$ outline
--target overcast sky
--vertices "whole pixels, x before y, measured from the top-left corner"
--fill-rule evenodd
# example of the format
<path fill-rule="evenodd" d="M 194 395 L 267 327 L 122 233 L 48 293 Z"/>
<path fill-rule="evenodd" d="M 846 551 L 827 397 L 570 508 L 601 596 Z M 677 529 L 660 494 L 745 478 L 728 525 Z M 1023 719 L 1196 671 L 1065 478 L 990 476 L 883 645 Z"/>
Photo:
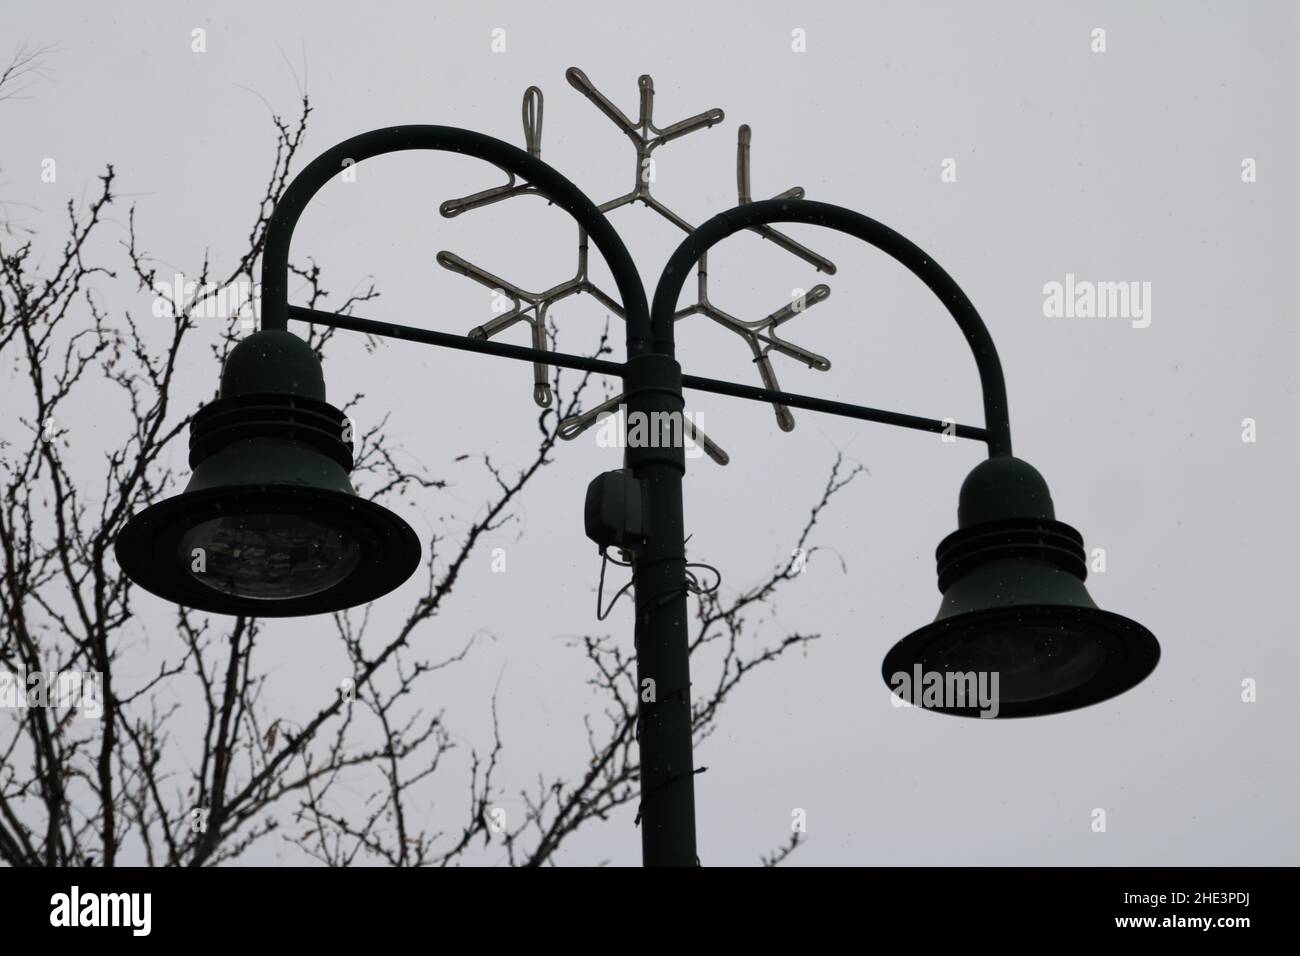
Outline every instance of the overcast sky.
<path fill-rule="evenodd" d="M 696 758 L 700 858 L 707 865 L 749 865 L 788 837 L 794 809 L 807 812 L 807 842 L 790 864 L 1284 864 L 1300 857 L 1296 731 L 1300 699 L 1286 683 L 1300 668 L 1293 600 L 1298 449 L 1295 295 L 1297 15 L 1289 3 L 1156 4 L 664 3 L 275 3 L 8 4 L 0 15 L 0 57 L 20 43 L 53 46 L 44 74 L 0 115 L 0 194 L 54 255 L 65 201 L 90 195 L 105 164 L 114 163 L 148 251 L 179 272 L 238 253 L 271 165 L 269 108 L 293 116 L 302 83 L 315 106 L 301 164 L 338 141 L 376 127 L 420 122 L 471 127 L 521 145 L 520 96 L 534 83 L 546 94 L 542 155 L 600 203 L 632 188 L 635 158 L 625 137 L 563 78 L 576 65 L 627 114 L 636 116 L 638 75 L 654 77 L 659 126 L 720 106 L 727 119 L 657 151 L 655 194 L 693 224 L 735 203 L 736 128 L 752 126 L 755 197 L 803 185 L 809 197 L 855 208 L 896 228 L 932 254 L 964 288 L 989 324 L 1006 372 L 1016 452 L 1044 472 L 1061 518 L 1107 557 L 1088 585 L 1098 604 L 1146 624 L 1164 649 L 1158 670 L 1131 693 L 1083 710 L 1035 720 L 966 721 L 892 706 L 878 669 L 886 650 L 937 612 L 933 548 L 956 524 L 956 492 L 983 445 L 796 411 L 797 430 L 785 435 L 764 406 L 716 396 L 687 395 L 732 464 L 690 460 L 685 493 L 691 556 L 720 568 L 726 590 L 745 587 L 787 558 L 838 450 L 870 471 L 837 497 L 813 543 L 826 547 L 751 630 L 761 642 L 794 632 L 822 634 L 809 650 L 749 678 Z M 508 810 L 540 771 L 576 773 L 584 764 L 583 716 L 596 704 L 573 635 L 611 633 L 631 651 L 630 603 L 595 621 L 596 549 L 581 533 L 585 483 L 621 461 L 590 434 L 560 448 L 492 546 L 507 549 L 503 575 L 483 550 L 423 639 L 433 657 L 481 635 L 467 661 L 423 685 L 465 745 L 488 742 L 491 692 L 499 686 Z M 433 256 L 447 248 L 526 288 L 544 288 L 572 274 L 576 231 L 562 211 L 522 198 L 445 221 L 437 203 L 499 183 L 497 171 L 458 157 L 407 154 L 362 163 L 355 184 L 331 183 L 301 219 L 293 259 L 315 258 L 336 293 L 373 280 L 382 295 L 359 314 L 461 333 L 492 316 L 487 290 L 438 267 Z M 820 280 L 833 295 L 783 328 L 784 336 L 832 359 L 825 374 L 775 358 L 784 388 L 921 415 L 982 424 L 978 376 L 959 331 L 921 283 L 879 252 L 837 234 L 795 227 L 786 230 L 838 264 L 832 278 L 749 234 L 711 255 L 711 297 L 731 314 L 757 320 Z M 460 527 L 493 489 L 466 451 L 525 462 L 537 437 L 528 366 L 392 342 L 369 355 L 341 335 L 324 363 L 332 399 L 366 393 L 360 408 L 451 487 L 405 515 L 421 535 Z M 267 623 L 268 705 L 289 719 L 311 713 L 338 676 L 327 619 Z M 1043 287 L 1067 278 L 1149 288 L 1144 319 L 1047 316 Z M 679 323 L 679 357 L 686 371 L 760 384 L 743 341 L 700 316 Z M 637 862 L 640 845 L 631 808 L 574 839 L 560 863 Z M 649 288 L 681 234 L 645 208 L 613 214 Z M 587 295 L 555 308 L 563 348 L 590 349 L 605 311 Z M 141 593 L 135 635 L 154 652 L 172 651 L 168 605 Z M 465 799 L 464 760 L 440 775 L 428 822 L 453 826 Z M 417 579 L 372 607 L 377 635 L 400 620 L 421 585 Z M 294 848 L 267 840 L 249 862 L 303 861 Z M 194 355 L 193 398 L 211 390 L 217 369 Z M 1242 702 L 1245 679 L 1257 680 L 1258 702 Z M 57 181 L 41 182 L 46 158 L 57 159 Z M 97 455 L 73 457 L 92 481 Z M 1106 810 L 1106 833 L 1093 832 L 1094 809 Z M 501 863 L 496 847 L 471 862 Z M 592 275 L 612 294 L 603 264 Z"/>

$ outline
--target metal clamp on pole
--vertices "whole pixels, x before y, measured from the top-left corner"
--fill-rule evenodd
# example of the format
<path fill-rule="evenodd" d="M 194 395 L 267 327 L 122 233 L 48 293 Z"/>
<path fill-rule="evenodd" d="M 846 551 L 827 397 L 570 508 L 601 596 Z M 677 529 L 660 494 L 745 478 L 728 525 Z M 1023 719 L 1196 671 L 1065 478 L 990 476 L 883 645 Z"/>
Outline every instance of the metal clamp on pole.
<path fill-rule="evenodd" d="M 626 462 L 636 474 L 639 467 L 658 464 L 672 466 L 680 477 L 685 471 L 685 446 L 687 438 L 681 368 L 670 354 L 643 354 L 629 359 L 624 368 L 625 402 L 627 409 Z"/>

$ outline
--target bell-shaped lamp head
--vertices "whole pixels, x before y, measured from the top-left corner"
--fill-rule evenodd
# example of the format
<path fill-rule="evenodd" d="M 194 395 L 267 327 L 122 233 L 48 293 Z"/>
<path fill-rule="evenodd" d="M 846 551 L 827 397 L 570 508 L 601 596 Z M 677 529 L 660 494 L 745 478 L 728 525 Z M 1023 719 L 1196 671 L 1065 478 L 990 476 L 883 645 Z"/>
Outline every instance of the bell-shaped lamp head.
<path fill-rule="evenodd" d="M 1099 609 L 1084 586 L 1087 570 L 1082 538 L 1074 528 L 1056 520 L 1047 484 L 1028 463 L 1010 456 L 988 459 L 970 473 L 959 492 L 958 529 L 937 546 L 938 584 L 943 597 L 937 619 L 896 643 L 884 660 L 881 673 L 893 692 L 914 705 L 956 715 L 1011 717 L 1053 714 L 1097 703 L 1132 688 L 1153 671 L 1159 659 L 1159 644 L 1147 629 L 1123 616 Z"/>
<path fill-rule="evenodd" d="M 184 493 L 157 503 L 131 518 L 116 540 L 116 556 L 124 572 L 144 589 L 182 606 L 218 613 L 263 617 L 325 613 L 373 601 L 403 583 L 421 559 L 419 539 L 404 521 L 379 505 L 357 497 L 348 476 L 353 466 L 350 425 L 341 412 L 327 403 L 321 366 L 307 343 L 287 331 L 264 330 L 252 334 L 232 350 L 223 369 L 220 397 L 200 410 L 191 424 L 189 463 L 194 471 Z"/>

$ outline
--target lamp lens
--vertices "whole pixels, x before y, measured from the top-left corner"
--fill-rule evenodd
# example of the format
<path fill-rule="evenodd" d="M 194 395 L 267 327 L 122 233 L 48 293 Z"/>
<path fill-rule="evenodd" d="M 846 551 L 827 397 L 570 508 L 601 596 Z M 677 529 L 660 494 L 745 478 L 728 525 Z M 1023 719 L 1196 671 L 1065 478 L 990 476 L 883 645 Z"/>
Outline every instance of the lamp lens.
<path fill-rule="evenodd" d="M 269 601 L 303 597 L 325 591 L 347 578 L 360 563 L 360 548 L 355 540 L 334 528 L 302 516 L 290 514 L 248 514 L 214 518 L 195 525 L 180 538 L 180 558 L 194 578 L 214 590 L 239 597 Z"/>
<path fill-rule="evenodd" d="M 1104 662 L 1105 652 L 1101 643 L 1083 628 L 1023 622 L 985 621 L 967 630 L 956 630 L 930 645 L 925 652 L 925 668 L 942 672 L 986 672 L 999 674 L 999 699 L 1005 703 L 1022 703 L 1062 694 L 1082 685 L 1096 674 Z"/>

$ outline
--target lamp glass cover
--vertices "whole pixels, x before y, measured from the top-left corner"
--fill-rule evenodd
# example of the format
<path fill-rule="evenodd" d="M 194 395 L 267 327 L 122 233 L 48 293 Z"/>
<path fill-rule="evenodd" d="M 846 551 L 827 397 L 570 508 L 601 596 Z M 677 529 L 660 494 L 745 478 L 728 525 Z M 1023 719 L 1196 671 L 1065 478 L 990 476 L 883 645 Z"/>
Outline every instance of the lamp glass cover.
<path fill-rule="evenodd" d="M 279 600 L 312 595 L 329 589 L 348 577 L 359 566 L 361 550 L 356 541 L 333 527 L 299 515 L 276 513 L 223 516 L 204 521 L 187 530 L 180 539 L 180 558 L 196 580 L 213 589 L 231 595 L 259 600 Z"/>

